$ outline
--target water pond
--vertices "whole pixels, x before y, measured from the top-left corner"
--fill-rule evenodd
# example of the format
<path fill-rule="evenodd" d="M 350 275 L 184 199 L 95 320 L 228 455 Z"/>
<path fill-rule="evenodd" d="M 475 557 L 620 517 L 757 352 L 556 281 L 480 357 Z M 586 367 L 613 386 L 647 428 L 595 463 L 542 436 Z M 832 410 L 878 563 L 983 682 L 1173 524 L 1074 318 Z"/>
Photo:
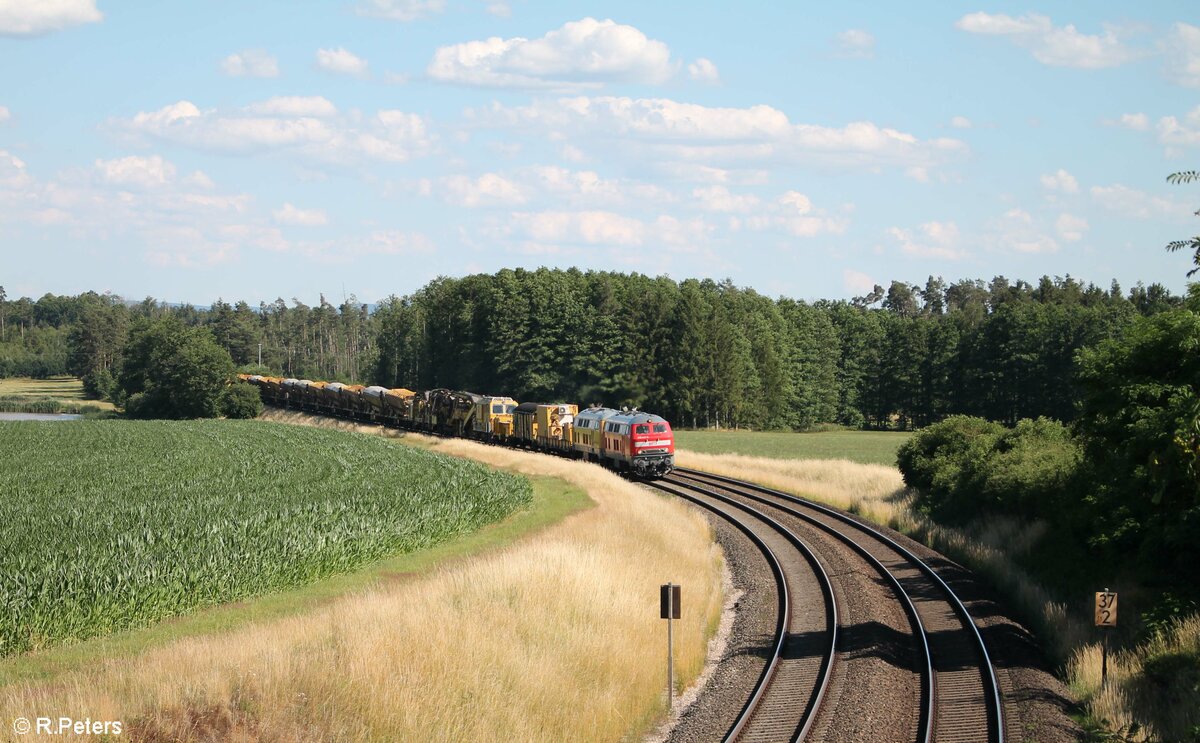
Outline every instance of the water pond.
<path fill-rule="evenodd" d="M 0 412 L 0 421 L 58 421 L 79 420 L 83 416 L 76 414 L 54 414 L 11 412 Z"/>

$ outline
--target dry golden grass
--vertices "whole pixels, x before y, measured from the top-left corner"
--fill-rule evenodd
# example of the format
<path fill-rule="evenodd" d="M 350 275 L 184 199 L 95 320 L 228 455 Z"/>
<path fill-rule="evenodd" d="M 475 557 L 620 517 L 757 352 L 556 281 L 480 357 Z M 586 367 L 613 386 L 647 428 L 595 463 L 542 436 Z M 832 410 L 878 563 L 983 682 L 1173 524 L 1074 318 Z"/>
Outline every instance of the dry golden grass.
<path fill-rule="evenodd" d="M 1135 725 L 1140 729 L 1133 738 L 1137 740 L 1191 740 L 1200 724 L 1200 644 L 1200 615 L 1191 615 L 1147 642 L 1128 651 L 1110 653 L 1108 661 L 1108 684 L 1102 687 L 1102 652 L 1099 643 L 1081 647 L 1072 657 L 1068 667 L 1073 690 L 1081 697 L 1089 699 L 1089 710 L 1095 718 L 1106 721 L 1112 729 L 1128 731 Z"/>
<path fill-rule="evenodd" d="M 721 556 L 705 520 L 679 502 L 650 493 L 594 466 L 464 441 L 412 437 L 424 446 L 522 472 L 555 476 L 585 488 L 597 505 L 505 550 L 479 557 L 425 576 L 341 599 L 310 614 L 248 626 L 225 635 L 188 639 L 45 683 L 10 685 L 0 695 L 0 719 L 40 714 L 124 720 L 136 737 L 152 740 L 236 739 L 254 741 L 407 740 L 434 741 L 489 740 L 518 741 L 623 740 L 641 736 L 665 711 L 665 627 L 658 617 L 658 585 L 669 580 L 684 585 L 683 617 L 675 626 L 677 682 L 683 687 L 702 671 L 707 638 L 716 630 L 721 610 Z M 274 413 L 269 417 L 292 423 L 313 423 L 308 416 Z M 325 422 L 324 426 L 379 431 L 343 422 Z"/>
<path fill-rule="evenodd" d="M 677 465 L 756 482 L 783 491 L 806 495 L 827 504 L 857 513 L 880 523 L 887 523 L 893 514 L 903 509 L 904 485 L 899 472 L 894 466 L 858 463 L 842 459 L 780 459 L 732 454 L 705 454 L 679 449 L 676 454 Z"/>

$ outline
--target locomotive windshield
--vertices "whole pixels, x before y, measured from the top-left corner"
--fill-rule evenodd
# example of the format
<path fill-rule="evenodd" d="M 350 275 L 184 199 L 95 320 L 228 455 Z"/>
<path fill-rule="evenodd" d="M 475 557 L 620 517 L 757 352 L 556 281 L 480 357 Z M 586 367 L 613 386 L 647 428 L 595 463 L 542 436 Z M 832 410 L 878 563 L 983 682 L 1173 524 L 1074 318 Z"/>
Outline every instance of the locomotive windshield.
<path fill-rule="evenodd" d="M 649 426 L 645 424 L 640 424 L 635 427 L 635 433 L 640 434 L 645 434 L 650 432 Z"/>
<path fill-rule="evenodd" d="M 667 432 L 667 425 L 664 423 L 655 423 L 654 426 L 654 433 L 663 433 Z"/>

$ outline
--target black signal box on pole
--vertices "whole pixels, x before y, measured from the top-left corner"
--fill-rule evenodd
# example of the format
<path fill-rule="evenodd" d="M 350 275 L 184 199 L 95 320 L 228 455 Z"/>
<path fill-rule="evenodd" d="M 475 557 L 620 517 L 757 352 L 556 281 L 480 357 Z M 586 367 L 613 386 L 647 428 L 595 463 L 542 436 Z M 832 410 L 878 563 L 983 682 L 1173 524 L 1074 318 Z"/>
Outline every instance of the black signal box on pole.
<path fill-rule="evenodd" d="M 665 619 L 680 619 L 680 586 L 668 584 L 660 586 L 660 618 Z"/>

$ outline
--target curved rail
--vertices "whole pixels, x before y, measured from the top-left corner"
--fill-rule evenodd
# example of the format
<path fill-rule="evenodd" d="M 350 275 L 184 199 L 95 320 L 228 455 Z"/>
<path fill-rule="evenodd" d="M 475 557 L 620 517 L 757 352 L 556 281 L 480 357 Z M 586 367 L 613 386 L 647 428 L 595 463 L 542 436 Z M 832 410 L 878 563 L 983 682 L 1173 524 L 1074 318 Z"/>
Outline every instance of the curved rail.
<path fill-rule="evenodd" d="M 927 564 L 908 549 L 883 532 L 833 508 L 787 493 L 753 483 L 688 468 L 677 468 L 676 474 L 701 480 L 706 478 L 721 484 L 768 495 L 812 509 L 865 533 L 884 544 L 910 562 L 940 589 L 964 626 L 969 628 L 976 650 L 981 660 L 980 668 L 988 719 L 989 739 L 995 743 L 1005 743 L 1004 714 L 995 669 L 983 638 L 971 615 L 953 589 Z M 800 516 L 813 523 L 811 517 Z"/>
<path fill-rule="evenodd" d="M 740 519 L 733 514 L 714 507 L 704 500 L 678 490 L 658 481 L 652 481 L 644 484 L 691 501 L 726 519 L 754 542 L 768 559 L 777 582 L 780 610 L 776 630 L 776 642 L 770 661 L 764 668 L 752 693 L 722 741 L 734 741 L 756 712 L 759 703 L 772 679 L 784 650 L 790 623 L 790 600 L 785 576 L 780 562 L 765 541 Z M 838 626 L 838 610 L 829 577 L 808 546 L 786 527 L 768 515 L 720 494 L 705 492 L 705 496 L 746 512 L 775 530 L 797 549 L 810 564 L 821 588 L 826 608 L 826 623 L 829 628 L 830 640 L 816 683 L 798 727 L 791 740 L 804 740 L 814 722 L 829 683 L 836 653 Z M 672 483 L 679 487 L 691 487 L 682 483 Z"/>

